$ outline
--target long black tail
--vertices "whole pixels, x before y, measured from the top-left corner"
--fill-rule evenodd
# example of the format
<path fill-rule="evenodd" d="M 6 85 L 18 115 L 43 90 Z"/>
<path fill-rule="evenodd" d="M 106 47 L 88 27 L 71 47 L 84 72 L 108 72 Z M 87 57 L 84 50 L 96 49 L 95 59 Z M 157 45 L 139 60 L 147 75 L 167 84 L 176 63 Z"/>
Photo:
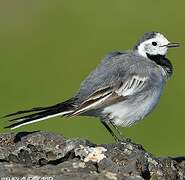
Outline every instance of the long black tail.
<path fill-rule="evenodd" d="M 5 128 L 9 128 L 14 129 L 19 127 L 25 125 L 40 121 L 48 119 L 54 117 L 61 116 L 65 116 L 69 115 L 73 113 L 75 109 L 74 98 L 73 98 L 66 101 L 52 106 L 44 107 L 38 107 L 27 110 L 20 111 L 13 113 L 9 114 L 3 117 L 12 117 L 18 115 L 22 115 L 20 116 L 9 120 L 10 122 L 14 121 L 14 123 L 10 125 L 5 127 Z M 32 113 L 27 115 L 26 115 L 27 113 Z"/>

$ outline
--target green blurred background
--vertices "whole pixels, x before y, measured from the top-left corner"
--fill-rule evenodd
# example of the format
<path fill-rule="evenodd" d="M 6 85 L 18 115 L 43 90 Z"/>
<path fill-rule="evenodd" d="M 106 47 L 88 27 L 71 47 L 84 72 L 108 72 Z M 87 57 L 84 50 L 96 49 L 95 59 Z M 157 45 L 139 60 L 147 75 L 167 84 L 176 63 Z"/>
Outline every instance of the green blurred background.
<path fill-rule="evenodd" d="M 60 102 L 72 96 L 79 87 L 80 83 L 99 62 L 102 57 L 107 53 L 111 51 L 128 49 L 132 47 L 136 41 L 144 32 L 153 31 L 159 31 L 165 34 L 169 40 L 181 43 L 181 48 L 170 50 L 168 56 L 171 60 L 174 66 L 174 73 L 173 78 L 169 81 L 159 104 L 153 113 L 148 116 L 145 120 L 129 128 L 120 128 L 124 135 L 141 144 L 149 151 L 154 154 L 160 156 L 178 156 L 185 155 L 185 145 L 184 141 L 185 127 L 185 81 L 184 68 L 185 62 L 184 55 L 185 49 L 184 45 L 185 23 L 185 10 L 184 12 L 185 1 L 176 1 L 158 0 L 152 1 L 142 0 L 138 1 L 128 0 L 118 0 L 114 1 L 106 0 L 95 0 L 91 1 L 83 0 L 57 0 L 53 1 L 45 0 L 18 0 L 14 1 L 7 0 L 5 1 L 0 1 L 0 67 L 1 99 L 1 116 L 22 109 L 26 109 L 35 106 L 44 106 Z M 87 138 L 91 140 L 95 143 L 102 143 L 113 142 L 112 138 L 107 131 L 103 128 L 98 119 L 87 117 L 77 117 L 71 119 L 57 118 L 22 127 L 14 131 L 26 131 L 41 130 L 63 134 L 67 137 L 76 137 Z M 2 128 L 8 124 L 7 118 L 0 121 L 1 132 L 11 132 Z"/>

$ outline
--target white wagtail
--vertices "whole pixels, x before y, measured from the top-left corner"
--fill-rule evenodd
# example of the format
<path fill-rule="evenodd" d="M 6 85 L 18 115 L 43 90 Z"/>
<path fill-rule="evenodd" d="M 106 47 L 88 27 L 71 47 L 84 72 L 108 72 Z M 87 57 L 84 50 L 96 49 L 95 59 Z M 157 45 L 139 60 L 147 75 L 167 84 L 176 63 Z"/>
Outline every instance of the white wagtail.
<path fill-rule="evenodd" d="M 14 123 L 5 128 L 11 128 L 13 129 L 25 125 L 55 117 L 60 116 L 70 117 L 78 115 L 83 116 L 94 116 L 100 118 L 101 122 L 117 141 L 118 137 L 111 128 L 113 128 L 118 131 L 117 126 L 122 126 L 124 127 L 129 126 L 142 119 L 151 112 L 159 101 L 162 91 L 167 79 L 172 75 L 173 67 L 170 61 L 165 56 L 167 52 L 168 48 L 179 47 L 179 43 L 170 43 L 160 32 L 150 32 L 144 34 L 144 35 L 131 50 L 121 52 L 119 51 L 113 52 L 107 55 L 95 69 L 89 75 L 82 83 L 80 88 L 76 95 L 68 100 L 51 106 L 43 107 L 37 107 L 27 110 L 20 111 L 7 115 L 6 117 L 29 113 L 29 114 L 11 119 Z"/>

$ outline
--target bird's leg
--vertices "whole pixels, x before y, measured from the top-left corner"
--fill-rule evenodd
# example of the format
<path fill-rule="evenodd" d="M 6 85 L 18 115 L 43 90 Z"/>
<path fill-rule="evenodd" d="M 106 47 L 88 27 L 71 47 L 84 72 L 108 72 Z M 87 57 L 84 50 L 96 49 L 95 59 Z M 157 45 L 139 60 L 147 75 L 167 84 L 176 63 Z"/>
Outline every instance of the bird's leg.
<path fill-rule="evenodd" d="M 126 138 L 122 133 L 121 131 L 120 133 L 118 126 L 117 126 L 111 121 L 109 121 L 112 126 L 117 132 L 119 135 L 119 140 L 122 141 L 124 140 L 128 142 L 131 142 L 131 139 L 130 138 Z"/>
<path fill-rule="evenodd" d="M 113 128 L 115 129 L 119 136 L 121 140 L 124 139 L 125 139 L 125 138 L 122 133 L 122 131 L 121 133 L 119 129 L 111 120 L 109 121 Z"/>
<path fill-rule="evenodd" d="M 109 132 L 115 140 L 117 142 L 121 141 L 120 140 L 112 130 L 107 123 L 108 122 L 102 121 L 101 122 L 104 126 Z"/>

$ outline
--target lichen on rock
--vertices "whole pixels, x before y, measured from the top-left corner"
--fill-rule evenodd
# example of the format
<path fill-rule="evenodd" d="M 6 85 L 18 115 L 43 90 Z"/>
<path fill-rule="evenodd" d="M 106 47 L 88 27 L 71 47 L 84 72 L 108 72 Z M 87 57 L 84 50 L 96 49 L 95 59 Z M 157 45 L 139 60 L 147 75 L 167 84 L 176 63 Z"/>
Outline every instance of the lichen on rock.
<path fill-rule="evenodd" d="M 24 177 L 36 176 L 41 177 L 49 177 L 55 179 L 70 179 L 80 180 L 85 179 L 89 180 L 100 179 L 114 180 L 125 179 L 141 180 L 143 179 L 152 180 L 156 179 L 160 180 L 167 179 L 171 180 L 180 179 L 185 179 L 185 157 L 173 158 L 159 158 L 155 157 L 144 149 L 142 146 L 127 140 L 123 140 L 122 142 L 110 144 L 102 144 L 96 145 L 87 140 L 79 139 L 67 139 L 60 135 L 43 132 L 21 132 L 19 133 L 14 133 L 0 134 L 0 177 L 15 177 L 19 178 Z"/>

